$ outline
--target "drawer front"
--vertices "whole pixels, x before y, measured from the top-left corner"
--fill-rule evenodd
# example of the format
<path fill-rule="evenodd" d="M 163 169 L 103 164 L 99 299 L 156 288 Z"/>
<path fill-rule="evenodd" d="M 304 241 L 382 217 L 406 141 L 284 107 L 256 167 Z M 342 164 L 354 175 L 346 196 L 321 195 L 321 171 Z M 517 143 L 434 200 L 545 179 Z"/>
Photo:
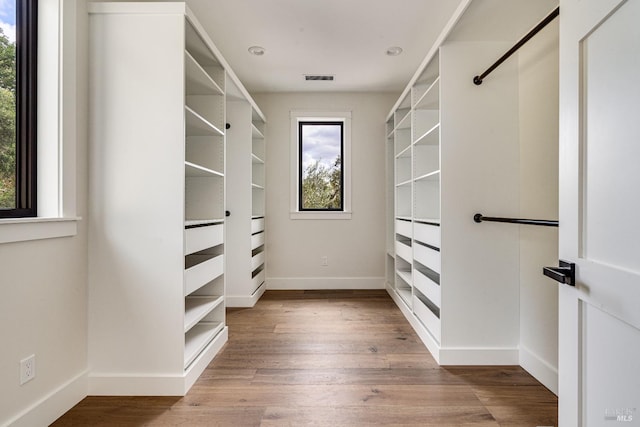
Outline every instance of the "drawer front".
<path fill-rule="evenodd" d="M 265 256 L 265 255 L 264 251 L 259 253 L 252 257 L 251 267 L 251 271 L 253 271 L 261 265 L 264 264 Z"/>
<path fill-rule="evenodd" d="M 188 295 L 224 273 L 224 255 L 223 254 L 196 265 L 186 270 L 184 278 L 184 294 Z"/>
<path fill-rule="evenodd" d="M 441 271 L 440 264 L 440 252 L 419 244 L 414 244 L 414 256 L 417 261 L 434 271 L 438 273 L 442 272 Z"/>
<path fill-rule="evenodd" d="M 431 225 L 427 224 L 415 223 L 414 226 L 414 239 L 423 243 L 439 248 L 441 247 L 440 230 L 440 226 Z"/>
<path fill-rule="evenodd" d="M 400 257 L 406 261 L 410 264 L 412 264 L 412 251 L 411 247 L 397 241 L 396 240 L 395 247 L 396 255 Z"/>
<path fill-rule="evenodd" d="M 252 250 L 264 244 L 264 232 L 262 232 L 251 236 L 251 248 Z"/>
<path fill-rule="evenodd" d="M 265 227 L 265 225 L 264 218 L 261 218 L 257 219 L 252 219 L 251 224 L 251 233 L 253 234 L 262 231 L 264 231 Z"/>
<path fill-rule="evenodd" d="M 263 270 L 255 276 L 252 280 L 253 285 L 252 287 L 254 292 L 264 283 L 265 279 L 265 271 Z"/>
<path fill-rule="evenodd" d="M 433 281 L 416 269 L 414 269 L 414 278 L 413 283 L 416 289 L 418 290 L 437 306 L 441 308 L 441 289 L 439 285 Z"/>
<path fill-rule="evenodd" d="M 419 320 L 434 337 L 439 343 L 441 340 L 441 336 L 440 319 L 426 306 L 417 298 L 417 297 L 413 296 L 413 307 L 414 313 Z"/>
<path fill-rule="evenodd" d="M 396 233 L 411 238 L 412 236 L 412 224 L 410 221 L 396 220 L 395 221 L 395 229 Z"/>
<path fill-rule="evenodd" d="M 185 255 L 187 255 L 212 247 L 219 245 L 223 243 L 223 237 L 224 233 L 223 224 L 217 224 L 208 226 L 185 229 Z"/>

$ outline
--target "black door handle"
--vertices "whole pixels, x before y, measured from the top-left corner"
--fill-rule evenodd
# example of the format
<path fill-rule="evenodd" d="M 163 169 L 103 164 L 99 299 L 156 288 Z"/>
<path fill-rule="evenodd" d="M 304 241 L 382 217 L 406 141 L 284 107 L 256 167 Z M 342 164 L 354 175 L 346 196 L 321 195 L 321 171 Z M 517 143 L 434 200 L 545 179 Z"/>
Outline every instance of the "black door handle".
<path fill-rule="evenodd" d="M 543 267 L 543 274 L 557 281 L 571 286 L 575 286 L 575 263 L 571 263 L 561 260 L 559 262 L 559 267 Z"/>

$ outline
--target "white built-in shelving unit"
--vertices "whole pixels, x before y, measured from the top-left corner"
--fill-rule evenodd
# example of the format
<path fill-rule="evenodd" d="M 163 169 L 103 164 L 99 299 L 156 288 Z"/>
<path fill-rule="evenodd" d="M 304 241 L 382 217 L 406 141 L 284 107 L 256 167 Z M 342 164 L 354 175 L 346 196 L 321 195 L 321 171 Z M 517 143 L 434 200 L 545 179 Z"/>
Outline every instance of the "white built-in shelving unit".
<path fill-rule="evenodd" d="M 399 103 L 388 126 L 392 131 L 388 134 L 389 144 L 393 144 L 394 162 L 389 164 L 395 172 L 395 207 L 393 224 L 395 271 L 394 292 L 424 325 L 428 325 L 429 333 L 436 338 L 440 336 L 439 318 L 440 314 L 440 170 L 440 134 L 439 71 L 437 53 L 412 88 Z"/>
<path fill-rule="evenodd" d="M 472 83 L 473 78 L 517 41 L 535 4 L 519 0 L 504 8 L 495 1 L 468 0 L 462 3 L 387 116 L 387 198 L 395 203 L 388 205 L 387 232 L 387 271 L 388 291 L 440 364 L 518 364 L 518 327 L 519 237 L 518 228 L 475 224 L 472 217 L 477 212 L 501 212 L 505 216 L 519 216 L 518 85 L 518 66 L 515 60 L 506 61 L 480 88 Z M 520 29 L 497 40 L 489 18 L 499 10 L 502 20 L 514 19 Z"/>
<path fill-rule="evenodd" d="M 239 90 L 231 90 L 227 102 L 229 128 L 227 132 L 228 146 L 227 160 L 229 165 L 227 199 L 229 214 L 227 221 L 228 236 L 233 236 L 227 243 L 228 268 L 227 273 L 227 305 L 235 307 L 252 307 L 266 290 L 265 275 L 265 200 L 266 184 L 265 180 L 266 122 L 264 115 L 253 100 L 242 95 Z"/>
<path fill-rule="evenodd" d="M 89 324 L 90 394 L 145 395 L 184 395 L 227 340 L 228 332 L 225 321 L 227 242 L 230 236 L 225 217 L 229 166 L 227 162 L 227 108 L 231 98 L 253 102 L 244 88 L 185 3 L 90 3 L 90 95 Z M 247 122 L 236 124 L 249 134 L 249 146 L 253 129 L 250 108 Z M 265 119 L 254 104 L 257 116 Z M 251 233 L 247 228 L 246 239 L 250 240 Z"/>

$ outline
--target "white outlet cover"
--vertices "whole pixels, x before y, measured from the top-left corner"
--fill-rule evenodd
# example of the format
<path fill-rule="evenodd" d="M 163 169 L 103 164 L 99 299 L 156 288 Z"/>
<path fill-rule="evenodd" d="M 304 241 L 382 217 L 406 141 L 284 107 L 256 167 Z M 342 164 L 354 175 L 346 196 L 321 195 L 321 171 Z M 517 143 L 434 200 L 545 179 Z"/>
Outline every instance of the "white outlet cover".
<path fill-rule="evenodd" d="M 35 359 L 35 355 L 32 355 L 20 361 L 20 386 L 31 380 L 35 377 L 36 371 Z"/>

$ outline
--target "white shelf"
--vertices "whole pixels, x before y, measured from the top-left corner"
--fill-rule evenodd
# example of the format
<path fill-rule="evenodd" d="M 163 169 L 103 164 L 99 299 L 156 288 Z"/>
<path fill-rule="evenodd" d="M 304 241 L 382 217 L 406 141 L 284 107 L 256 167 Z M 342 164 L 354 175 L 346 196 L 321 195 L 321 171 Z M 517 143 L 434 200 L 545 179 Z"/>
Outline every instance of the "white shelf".
<path fill-rule="evenodd" d="M 439 87 L 440 79 L 438 76 L 425 92 L 423 96 L 418 100 L 415 106 L 415 109 L 439 109 Z"/>
<path fill-rule="evenodd" d="M 396 292 L 407 305 L 407 306 L 411 307 L 412 293 L 410 289 L 396 288 Z"/>
<path fill-rule="evenodd" d="M 428 306 L 423 303 L 418 297 L 414 296 L 413 303 L 413 309 L 415 314 L 420 321 L 427 329 L 431 333 L 435 339 L 439 342 L 441 341 L 441 323 L 439 318 L 430 310 Z"/>
<path fill-rule="evenodd" d="M 252 137 L 255 138 L 264 138 L 264 135 L 256 125 L 252 123 L 251 125 L 252 129 Z"/>
<path fill-rule="evenodd" d="M 411 179 L 404 181 L 397 184 L 396 183 L 396 187 L 400 187 L 404 186 L 409 185 L 411 184 L 413 180 Z"/>
<path fill-rule="evenodd" d="M 224 274 L 224 255 L 221 254 L 212 258 L 209 258 L 205 261 L 195 265 L 185 270 L 184 275 L 184 295 L 187 296 Z"/>
<path fill-rule="evenodd" d="M 224 177 L 224 174 L 221 173 L 190 162 L 185 162 L 185 175 L 189 177 Z"/>
<path fill-rule="evenodd" d="M 438 145 L 440 141 L 440 123 L 438 123 L 430 129 L 425 133 L 415 140 L 414 145 Z"/>
<path fill-rule="evenodd" d="M 412 274 L 410 271 L 406 271 L 396 270 L 396 273 L 405 281 L 408 286 L 412 286 Z"/>
<path fill-rule="evenodd" d="M 399 114 L 403 114 L 394 129 L 394 132 L 400 129 L 405 129 L 410 128 L 411 124 L 410 115 L 411 117 L 411 110 L 407 108 L 406 113 L 403 111 Z"/>
<path fill-rule="evenodd" d="M 415 289 L 419 291 L 437 307 L 440 308 L 441 306 L 441 295 L 440 286 L 420 270 L 416 269 L 414 271 L 414 281 L 413 285 Z"/>
<path fill-rule="evenodd" d="M 188 106 L 185 106 L 186 132 L 186 136 L 224 136 L 224 132 L 211 123 Z"/>
<path fill-rule="evenodd" d="M 195 219 L 185 220 L 184 226 L 187 227 L 197 226 L 204 225 L 212 225 L 225 223 L 223 218 L 212 218 L 210 219 Z"/>
<path fill-rule="evenodd" d="M 252 163 L 257 164 L 263 164 L 265 163 L 264 160 L 252 153 Z"/>
<path fill-rule="evenodd" d="M 252 189 L 263 190 L 265 189 L 264 186 L 259 185 L 254 183 L 251 184 L 252 188 Z"/>
<path fill-rule="evenodd" d="M 193 57 L 188 51 L 185 51 L 185 61 L 186 85 L 187 95 L 224 95 L 223 91 L 211 77 Z"/>
<path fill-rule="evenodd" d="M 224 296 L 190 296 L 185 298 L 185 308 L 184 331 L 187 332 L 195 326 L 206 316 L 210 313 L 224 301 Z"/>
<path fill-rule="evenodd" d="M 414 181 L 432 180 L 434 181 L 439 179 L 440 174 L 440 170 L 438 170 L 431 172 L 427 173 L 415 178 Z"/>
<path fill-rule="evenodd" d="M 224 322 L 202 322 L 189 330 L 185 335 L 184 364 L 185 369 L 189 366 L 214 338 L 224 327 Z"/>
<path fill-rule="evenodd" d="M 402 158 L 406 158 L 411 156 L 411 146 L 409 145 L 402 150 L 396 155 L 396 159 Z"/>
<path fill-rule="evenodd" d="M 440 218 L 422 218 L 416 217 L 415 219 L 414 217 L 414 222 L 423 222 L 427 223 L 436 224 L 440 225 L 441 221 Z"/>

